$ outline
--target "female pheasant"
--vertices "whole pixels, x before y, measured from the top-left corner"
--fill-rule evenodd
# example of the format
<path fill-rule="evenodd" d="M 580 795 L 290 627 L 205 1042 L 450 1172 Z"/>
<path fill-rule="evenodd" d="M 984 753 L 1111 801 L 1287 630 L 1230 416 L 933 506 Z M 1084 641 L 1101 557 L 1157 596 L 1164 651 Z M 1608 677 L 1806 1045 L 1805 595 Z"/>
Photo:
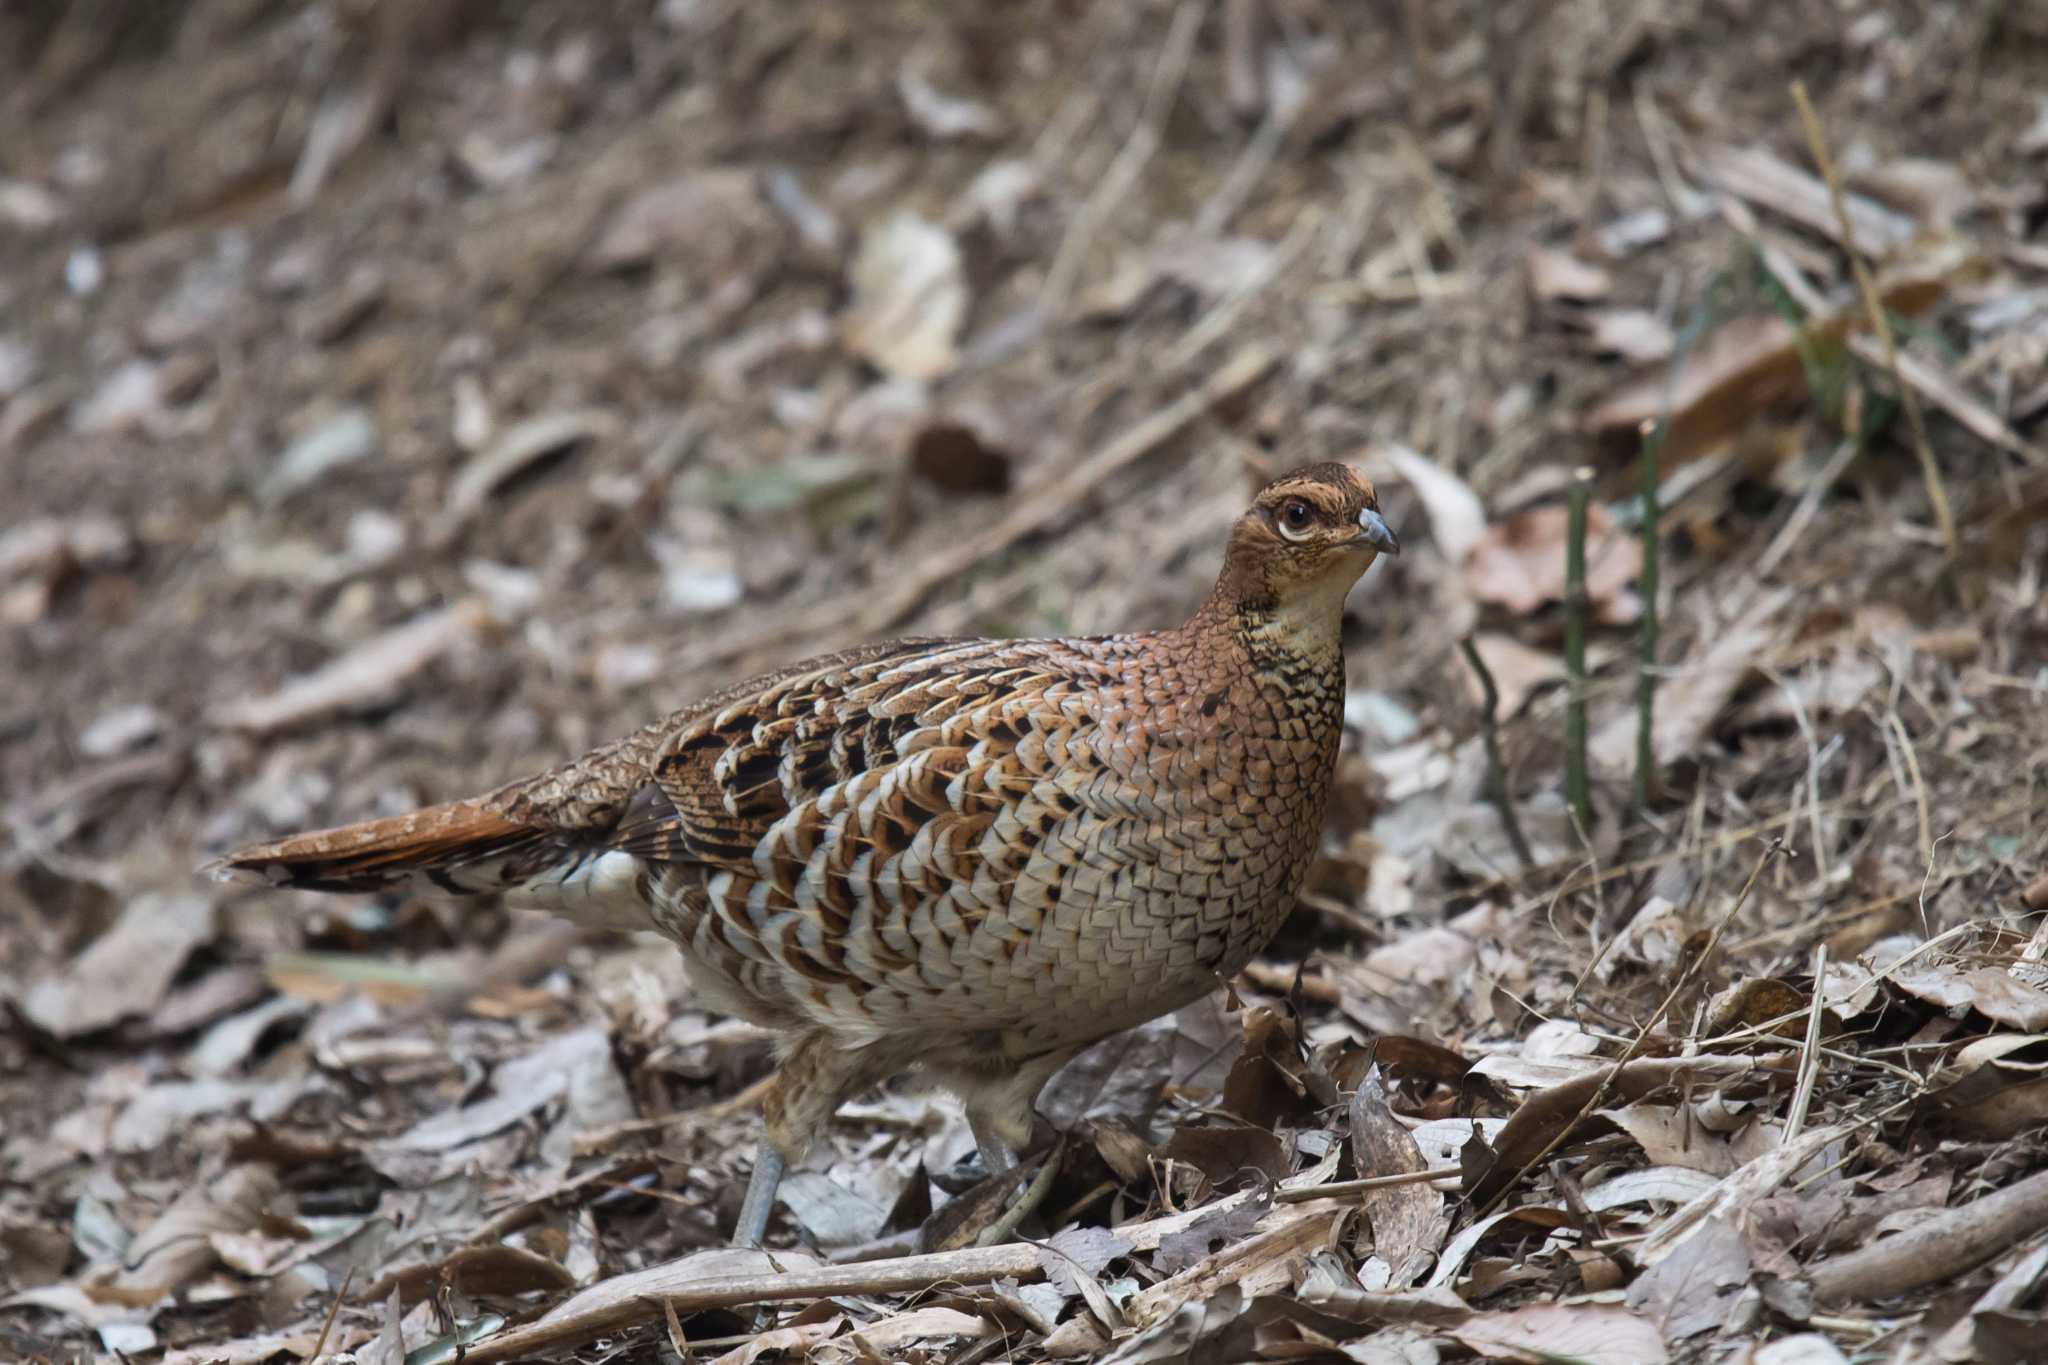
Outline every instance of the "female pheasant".
<path fill-rule="evenodd" d="M 1340 636 L 1343 599 L 1378 553 L 1399 553 L 1370 484 L 1348 466 L 1326 462 L 1273 481 L 1234 524 L 1219 581 L 1198 611 L 1178 629 L 1089 639 L 904 640 L 813 659 L 749 680 L 552 771 L 474 798 L 244 849 L 216 864 L 224 873 L 317 890 L 363 892 L 404 884 L 456 895 L 490 894 L 587 922 L 658 929 L 676 941 L 704 998 L 777 1034 L 781 1066 L 764 1102 L 765 1129 L 735 1239 L 758 1245 L 785 1165 L 798 1159 L 845 1098 L 918 1066 L 959 1094 L 992 1171 L 1028 1140 L 1035 1095 L 1059 1067 L 1089 1043 L 1192 1002 L 1233 974 L 1269 941 L 1293 906 L 1317 842 L 1338 754 L 1345 683 Z"/>

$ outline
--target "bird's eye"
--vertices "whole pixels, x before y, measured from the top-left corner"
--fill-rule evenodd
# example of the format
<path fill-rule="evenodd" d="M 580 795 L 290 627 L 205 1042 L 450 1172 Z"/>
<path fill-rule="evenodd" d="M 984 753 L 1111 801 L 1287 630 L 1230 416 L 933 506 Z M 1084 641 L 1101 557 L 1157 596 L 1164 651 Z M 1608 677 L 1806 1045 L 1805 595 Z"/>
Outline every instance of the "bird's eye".
<path fill-rule="evenodd" d="M 1278 524 L 1283 534 L 1292 539 L 1304 539 L 1315 519 L 1314 509 L 1305 501 L 1296 497 L 1287 501 L 1279 509 Z"/>

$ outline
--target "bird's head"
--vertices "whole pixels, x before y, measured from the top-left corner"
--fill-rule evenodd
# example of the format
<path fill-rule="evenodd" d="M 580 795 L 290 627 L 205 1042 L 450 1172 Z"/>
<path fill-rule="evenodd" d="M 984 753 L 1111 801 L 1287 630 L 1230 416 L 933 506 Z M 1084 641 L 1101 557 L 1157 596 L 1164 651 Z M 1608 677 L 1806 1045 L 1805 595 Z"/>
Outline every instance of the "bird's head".
<path fill-rule="evenodd" d="M 1382 516 L 1372 484 L 1349 465 L 1330 461 L 1289 472 L 1261 489 L 1233 527 L 1215 600 L 1247 618 L 1269 619 L 1293 632 L 1310 632 L 1334 639 L 1346 594 L 1379 554 L 1399 554 L 1399 541 Z"/>

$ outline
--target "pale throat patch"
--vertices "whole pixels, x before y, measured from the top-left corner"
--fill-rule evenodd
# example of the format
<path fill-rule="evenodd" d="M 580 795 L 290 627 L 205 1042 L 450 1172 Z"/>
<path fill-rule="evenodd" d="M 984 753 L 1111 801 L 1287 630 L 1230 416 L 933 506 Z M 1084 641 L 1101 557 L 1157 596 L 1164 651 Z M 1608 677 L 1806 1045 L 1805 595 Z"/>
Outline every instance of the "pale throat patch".
<path fill-rule="evenodd" d="M 1340 650 L 1343 603 L 1363 572 L 1350 572 L 1348 566 L 1333 566 L 1331 572 L 1291 594 L 1257 629 L 1257 634 L 1274 640 L 1292 651 L 1313 659 Z"/>

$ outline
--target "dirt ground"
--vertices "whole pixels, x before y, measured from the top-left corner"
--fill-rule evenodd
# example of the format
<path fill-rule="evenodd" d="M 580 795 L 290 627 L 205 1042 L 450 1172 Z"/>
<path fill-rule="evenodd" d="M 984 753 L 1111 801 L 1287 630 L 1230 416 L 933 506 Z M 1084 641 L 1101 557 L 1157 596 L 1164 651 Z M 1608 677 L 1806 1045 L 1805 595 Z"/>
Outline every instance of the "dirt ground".
<path fill-rule="evenodd" d="M 85 0 L 0 11 L 0 1358 L 166 1360 L 636 1360 L 2029 1360 L 2048 1311 L 2048 595 L 2048 6 L 1848 0 L 1376 4 L 1323 0 L 1028 0 L 1007 4 L 389 0 Z M 772 1262 L 719 1248 L 750 1162 L 765 1039 L 698 1006 L 661 943 L 426 901 L 338 902 L 203 882 L 193 870 L 230 845 L 486 790 L 779 662 L 888 634 L 1089 634 L 1173 623 L 1207 590 L 1229 520 L 1265 474 L 1332 457 L 1366 468 L 1405 547 L 1352 595 L 1341 785 L 1304 908 L 1231 994 L 1091 1052 L 1047 1091 L 1049 1193 L 1016 1238 L 975 1246 L 1020 1187 L 974 1179 L 952 1102 L 905 1086 L 850 1107 L 785 1199 Z M 1585 589 L 1589 810 L 1571 811 L 1565 509 L 1580 468 L 1591 504 Z M 1651 767 L 1636 765 L 1644 606 L 1656 617 Z M 1644 537 L 1645 433 L 1661 508 Z M 1445 1166 L 1438 1183 L 1343 1184 Z"/>

